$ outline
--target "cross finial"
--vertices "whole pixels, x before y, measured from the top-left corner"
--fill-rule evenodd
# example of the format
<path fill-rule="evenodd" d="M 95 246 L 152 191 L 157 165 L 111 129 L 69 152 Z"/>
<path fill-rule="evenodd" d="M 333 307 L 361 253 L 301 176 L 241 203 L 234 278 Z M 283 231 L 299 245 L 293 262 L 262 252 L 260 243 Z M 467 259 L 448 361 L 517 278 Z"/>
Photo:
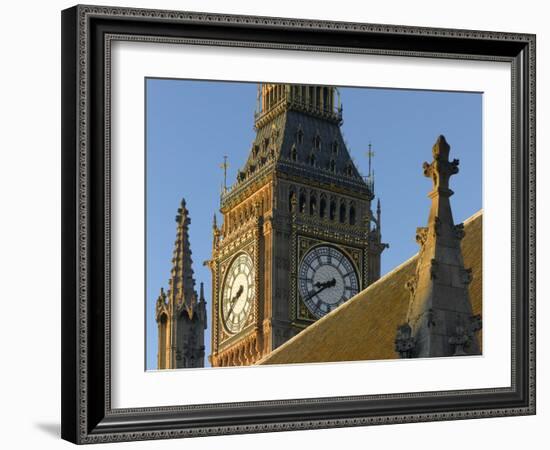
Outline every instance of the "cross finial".
<path fill-rule="evenodd" d="M 438 192 L 447 196 L 452 195 L 452 191 L 449 188 L 449 181 L 450 177 L 458 172 L 459 159 L 455 159 L 449 161 L 450 146 L 443 135 L 440 135 L 433 146 L 432 150 L 433 160 L 431 163 L 424 162 L 423 167 L 424 175 L 432 179 L 433 185 L 433 192 Z"/>
<path fill-rule="evenodd" d="M 369 141 L 367 154 L 368 158 L 368 175 L 370 180 L 372 173 L 372 156 L 373 158 L 375 154 L 374 153 L 372 150 L 372 143 L 370 142 Z"/>
<path fill-rule="evenodd" d="M 228 160 L 228 156 L 226 155 L 224 155 L 224 159 L 223 163 L 220 164 L 220 168 L 222 168 L 224 173 L 223 190 L 224 194 L 227 190 L 227 170 L 229 166 Z"/>

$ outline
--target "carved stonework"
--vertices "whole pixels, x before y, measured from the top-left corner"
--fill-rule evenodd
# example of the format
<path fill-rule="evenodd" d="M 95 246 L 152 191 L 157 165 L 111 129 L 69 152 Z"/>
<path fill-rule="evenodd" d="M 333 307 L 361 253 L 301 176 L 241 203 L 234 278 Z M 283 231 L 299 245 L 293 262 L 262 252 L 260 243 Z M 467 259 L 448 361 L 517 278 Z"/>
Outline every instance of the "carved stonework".
<path fill-rule="evenodd" d="M 462 270 L 461 271 L 461 282 L 465 285 L 469 285 L 472 281 L 473 276 L 472 275 L 472 269 L 464 269 Z"/>
<path fill-rule="evenodd" d="M 414 337 L 412 335 L 412 329 L 408 324 L 404 324 L 398 327 L 397 334 L 395 342 L 395 350 L 401 358 L 411 358 L 416 344 Z"/>
<path fill-rule="evenodd" d="M 481 315 L 478 314 L 470 317 L 470 330 L 473 334 L 474 333 L 482 329 L 482 319 Z"/>
<path fill-rule="evenodd" d="M 449 178 L 458 172 L 458 160 L 448 161 L 450 147 L 441 135 L 433 147 L 433 162 L 423 164 L 424 175 L 432 179 L 433 187 L 428 196 L 432 200 L 427 227 L 417 228 L 416 239 L 420 246 L 415 276 L 408 282 L 406 287 L 411 293 L 407 317 L 407 323 L 398 330 L 396 341 L 396 349 L 402 357 L 427 357 L 456 356 L 479 353 L 479 347 L 474 330 L 481 326 L 481 320 L 471 318 L 472 309 L 469 298 L 468 286 L 472 280 L 471 270 L 464 268 L 460 242 L 464 235 L 463 224 L 454 225 L 449 200 L 453 193 L 449 186 Z M 411 339 L 414 339 L 414 349 L 411 349 Z"/>
<path fill-rule="evenodd" d="M 416 275 L 412 277 L 405 283 L 405 287 L 409 292 L 411 297 L 413 297 L 415 293 L 417 283 L 417 279 Z"/>
<path fill-rule="evenodd" d="M 463 356 L 468 354 L 465 351 L 465 349 L 469 344 L 471 339 L 469 334 L 465 328 L 461 325 L 457 325 L 456 328 L 455 334 L 449 338 L 449 342 L 453 347 L 454 350 L 452 354 L 454 356 Z"/>
<path fill-rule="evenodd" d="M 428 228 L 426 227 L 418 227 L 416 231 L 416 242 L 421 246 L 423 246 L 427 239 L 428 233 Z"/>
<path fill-rule="evenodd" d="M 465 224 L 461 223 L 454 226 L 454 233 L 455 237 L 457 240 L 461 240 L 463 239 L 465 235 L 464 229 L 464 225 Z"/>

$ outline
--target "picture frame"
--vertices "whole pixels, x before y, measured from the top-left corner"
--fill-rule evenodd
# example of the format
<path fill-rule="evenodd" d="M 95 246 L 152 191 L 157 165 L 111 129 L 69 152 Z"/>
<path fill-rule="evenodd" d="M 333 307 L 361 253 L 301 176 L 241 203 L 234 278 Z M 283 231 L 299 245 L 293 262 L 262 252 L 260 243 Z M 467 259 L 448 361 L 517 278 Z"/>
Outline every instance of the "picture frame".
<path fill-rule="evenodd" d="M 425 28 L 404 26 L 153 10 L 78 5 L 62 12 L 62 438 L 78 444 L 338 427 L 463 419 L 535 414 L 535 36 L 530 34 Z M 134 41 L 173 45 L 182 39 L 197 45 L 325 52 L 342 52 L 404 57 L 507 62 L 511 67 L 511 141 L 512 155 L 510 220 L 512 229 L 511 362 L 510 386 L 486 388 L 305 398 L 129 408 L 112 408 L 111 336 L 116 323 L 111 323 L 111 181 L 111 128 L 110 103 L 112 95 L 110 80 L 111 44 L 117 41 Z"/>

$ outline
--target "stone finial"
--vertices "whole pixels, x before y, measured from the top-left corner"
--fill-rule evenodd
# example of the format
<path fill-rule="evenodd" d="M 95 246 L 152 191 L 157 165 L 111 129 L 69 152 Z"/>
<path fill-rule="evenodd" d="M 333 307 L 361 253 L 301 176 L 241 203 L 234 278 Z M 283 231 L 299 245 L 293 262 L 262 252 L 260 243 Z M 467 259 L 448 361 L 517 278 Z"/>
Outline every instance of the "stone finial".
<path fill-rule="evenodd" d="M 220 240 L 220 234 L 221 234 L 223 230 L 220 230 L 217 225 L 217 217 L 215 213 L 214 213 L 213 217 L 212 230 L 213 237 L 212 244 L 212 248 L 214 252 L 217 248 Z"/>
<path fill-rule="evenodd" d="M 156 306 L 157 320 L 159 319 L 159 313 L 162 311 L 166 311 L 166 307 L 168 306 L 166 302 L 166 294 L 163 288 L 161 287 L 159 295 L 156 302 Z"/>
<path fill-rule="evenodd" d="M 444 136 L 440 135 L 437 140 L 432 149 L 433 160 L 432 163 L 423 162 L 423 167 L 424 175 L 432 179 L 433 183 L 433 191 L 448 192 L 449 197 L 453 193 L 449 188 L 449 181 L 450 177 L 458 172 L 459 159 L 454 159 L 451 163 L 449 160 L 450 146 L 446 141 Z"/>
<path fill-rule="evenodd" d="M 180 203 L 180 207 L 178 208 L 176 217 L 175 219 L 178 224 L 184 225 L 188 225 L 192 222 L 191 221 L 189 217 L 189 213 L 186 207 L 186 202 L 184 198 L 182 198 Z"/>

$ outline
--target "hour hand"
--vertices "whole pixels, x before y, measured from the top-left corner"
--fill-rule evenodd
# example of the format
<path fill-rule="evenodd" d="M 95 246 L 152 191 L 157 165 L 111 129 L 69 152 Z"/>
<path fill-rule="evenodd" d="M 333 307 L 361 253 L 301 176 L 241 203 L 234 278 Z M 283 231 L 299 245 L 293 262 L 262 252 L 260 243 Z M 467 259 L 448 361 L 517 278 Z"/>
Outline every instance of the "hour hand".
<path fill-rule="evenodd" d="M 336 282 L 335 278 L 332 278 L 331 280 L 324 282 L 317 282 L 313 285 L 317 288 L 326 288 L 335 286 Z"/>
<path fill-rule="evenodd" d="M 310 299 L 324 290 L 330 287 L 332 287 L 336 285 L 336 281 L 334 278 L 326 282 L 318 282 L 313 285 L 318 288 L 317 290 L 310 294 L 308 298 L 306 299 Z"/>
<path fill-rule="evenodd" d="M 244 290 L 244 289 L 243 285 L 240 285 L 238 290 L 232 300 L 232 302 L 235 302 L 242 294 Z"/>

